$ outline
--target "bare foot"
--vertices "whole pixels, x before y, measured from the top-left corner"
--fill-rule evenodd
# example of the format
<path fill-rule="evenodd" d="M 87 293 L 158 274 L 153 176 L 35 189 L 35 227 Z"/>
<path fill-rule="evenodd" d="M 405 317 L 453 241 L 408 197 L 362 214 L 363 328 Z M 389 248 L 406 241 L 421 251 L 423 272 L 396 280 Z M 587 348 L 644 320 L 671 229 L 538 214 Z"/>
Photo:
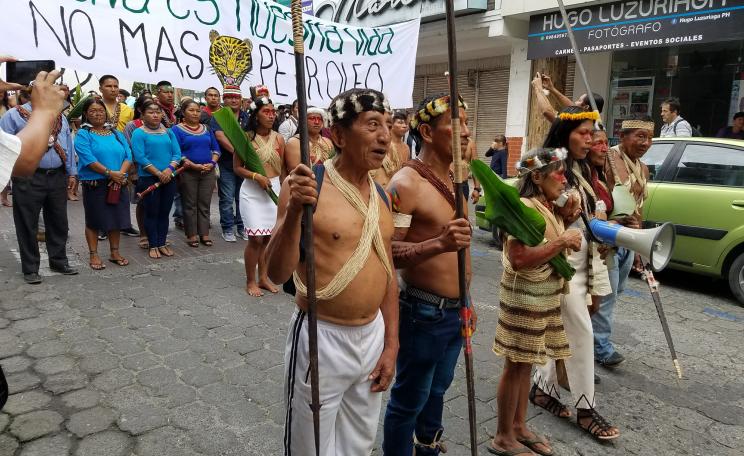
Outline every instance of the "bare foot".
<path fill-rule="evenodd" d="M 12 207 L 12 203 L 7 199 L 2 199 L 1 204 L 5 207 Z"/>
<path fill-rule="evenodd" d="M 246 288 L 245 287 L 247 293 L 251 296 L 256 297 L 260 297 L 264 296 L 264 294 L 259 287 L 255 282 L 249 282 L 251 283 L 247 283 Z"/>
<path fill-rule="evenodd" d="M 279 291 L 277 287 L 267 278 L 264 278 L 259 280 L 259 282 L 258 286 L 263 289 L 275 294 Z"/>

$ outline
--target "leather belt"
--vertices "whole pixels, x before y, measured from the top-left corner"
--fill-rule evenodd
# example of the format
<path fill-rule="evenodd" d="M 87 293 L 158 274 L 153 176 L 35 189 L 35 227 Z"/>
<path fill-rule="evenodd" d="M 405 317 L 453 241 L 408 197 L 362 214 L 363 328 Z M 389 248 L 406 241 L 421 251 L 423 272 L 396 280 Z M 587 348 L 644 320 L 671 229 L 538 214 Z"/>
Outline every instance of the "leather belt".
<path fill-rule="evenodd" d="M 400 294 L 403 298 L 409 296 L 440 309 L 459 309 L 461 306 L 459 299 L 442 297 L 432 293 L 408 285 L 405 289 L 401 289 Z"/>
<path fill-rule="evenodd" d="M 59 173 L 64 173 L 65 169 L 64 165 L 57 168 L 39 168 L 35 170 L 35 173 L 40 174 L 51 175 Z"/>

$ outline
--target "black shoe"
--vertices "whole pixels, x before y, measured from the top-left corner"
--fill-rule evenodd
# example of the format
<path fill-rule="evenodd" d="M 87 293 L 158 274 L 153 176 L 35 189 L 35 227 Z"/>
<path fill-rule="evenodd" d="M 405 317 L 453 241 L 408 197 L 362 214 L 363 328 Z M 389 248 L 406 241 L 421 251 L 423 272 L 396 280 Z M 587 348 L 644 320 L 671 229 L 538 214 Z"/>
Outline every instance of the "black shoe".
<path fill-rule="evenodd" d="M 140 235 L 139 231 L 132 227 L 129 227 L 129 228 L 121 230 L 120 232 L 126 236 L 135 237 Z"/>
<path fill-rule="evenodd" d="M 607 358 L 598 362 L 604 367 L 614 367 L 620 364 L 625 361 L 625 357 L 621 354 L 616 351 Z"/>
<path fill-rule="evenodd" d="M 68 265 L 64 265 L 66 266 L 60 268 L 54 267 L 50 267 L 50 269 L 54 272 L 59 273 L 65 275 L 76 275 L 80 272 L 77 269 L 73 268 Z"/>
<path fill-rule="evenodd" d="M 41 276 L 37 273 L 27 273 L 29 274 L 24 274 L 24 281 L 28 284 L 41 284 L 43 280 Z"/>
<path fill-rule="evenodd" d="M 99 232 L 97 238 L 102 241 L 107 239 L 108 237 L 107 233 L 103 232 Z"/>
<path fill-rule="evenodd" d="M 595 373 L 594 376 L 594 384 L 596 385 L 601 383 L 601 380 L 599 376 Z"/>

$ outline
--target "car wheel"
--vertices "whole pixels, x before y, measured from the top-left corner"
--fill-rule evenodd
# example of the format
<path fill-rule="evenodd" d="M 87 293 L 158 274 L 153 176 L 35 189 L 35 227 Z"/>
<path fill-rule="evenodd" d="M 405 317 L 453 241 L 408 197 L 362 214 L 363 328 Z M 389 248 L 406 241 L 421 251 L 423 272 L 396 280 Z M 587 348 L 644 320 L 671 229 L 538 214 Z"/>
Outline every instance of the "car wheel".
<path fill-rule="evenodd" d="M 496 226 L 494 225 L 492 228 L 493 245 L 499 250 L 503 250 L 503 245 L 501 233 L 500 229 Z"/>
<path fill-rule="evenodd" d="M 738 256 L 731 265 L 728 274 L 729 287 L 736 298 L 741 304 L 744 304 L 744 253 Z"/>

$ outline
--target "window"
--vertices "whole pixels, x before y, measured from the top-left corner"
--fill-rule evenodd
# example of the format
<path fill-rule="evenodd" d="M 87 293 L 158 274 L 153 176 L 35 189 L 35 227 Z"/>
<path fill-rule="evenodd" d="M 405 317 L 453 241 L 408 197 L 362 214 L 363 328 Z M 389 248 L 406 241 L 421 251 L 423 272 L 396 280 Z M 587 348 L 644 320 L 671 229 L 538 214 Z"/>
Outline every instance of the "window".
<path fill-rule="evenodd" d="M 650 174 L 650 179 L 654 180 L 664 162 L 674 146 L 674 143 L 653 143 L 649 150 L 644 155 L 641 159 L 642 162 L 648 166 Z"/>
<path fill-rule="evenodd" d="M 679 162 L 673 181 L 682 183 L 716 185 L 723 186 L 744 186 L 744 150 L 725 147 L 692 143 L 687 145 Z"/>

